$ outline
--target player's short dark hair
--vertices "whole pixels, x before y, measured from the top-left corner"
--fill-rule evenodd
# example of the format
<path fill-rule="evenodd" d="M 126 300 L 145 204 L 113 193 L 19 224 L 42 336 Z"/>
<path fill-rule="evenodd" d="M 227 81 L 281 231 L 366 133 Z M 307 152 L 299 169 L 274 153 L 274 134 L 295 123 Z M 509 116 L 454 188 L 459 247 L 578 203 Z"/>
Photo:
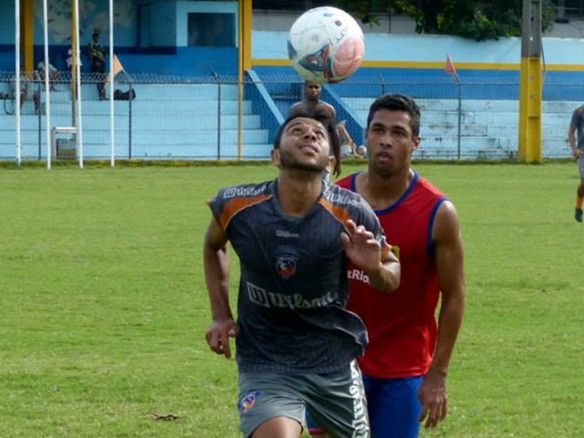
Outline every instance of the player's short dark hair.
<path fill-rule="evenodd" d="M 293 120 L 300 117 L 305 118 L 311 118 L 321 123 L 327 131 L 329 140 L 330 150 L 335 159 L 335 164 L 332 172 L 335 177 L 341 174 L 341 164 L 340 141 L 337 128 L 335 121 L 331 119 L 325 111 L 317 110 L 312 111 L 298 112 L 288 117 L 280 127 L 274 139 L 274 149 L 279 149 L 282 137 L 285 129 L 289 124 Z"/>
<path fill-rule="evenodd" d="M 306 86 L 313 85 L 317 85 L 322 88 L 322 86 L 319 82 L 311 80 L 305 80 L 303 85 L 306 87 Z"/>
<path fill-rule="evenodd" d="M 410 126 L 414 136 L 418 136 L 420 128 L 420 108 L 413 99 L 408 96 L 400 94 L 386 94 L 377 98 L 370 107 L 367 120 L 367 130 L 368 130 L 375 113 L 380 110 L 401 111 L 408 113 L 410 117 Z"/>

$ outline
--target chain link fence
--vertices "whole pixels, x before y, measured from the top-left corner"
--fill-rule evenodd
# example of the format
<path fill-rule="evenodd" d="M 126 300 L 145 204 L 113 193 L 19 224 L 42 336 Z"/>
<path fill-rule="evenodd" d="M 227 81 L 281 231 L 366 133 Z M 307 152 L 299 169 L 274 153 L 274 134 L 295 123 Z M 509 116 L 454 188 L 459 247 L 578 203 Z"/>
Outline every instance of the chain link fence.
<path fill-rule="evenodd" d="M 236 78 L 218 76 L 202 78 L 166 77 L 155 75 L 118 75 L 114 83 L 114 118 L 110 118 L 109 98 L 111 91 L 106 75 L 83 74 L 81 80 L 81 104 L 79 109 L 72 97 L 76 91 L 68 72 L 60 72 L 52 78 L 50 90 L 50 138 L 46 139 L 48 102 L 43 81 L 34 73 L 23 74 L 21 89 L 21 155 L 23 160 L 44 160 L 50 152 L 54 159 L 71 159 L 83 154 L 84 159 L 150 159 L 268 159 L 275 133 L 293 103 L 302 99 L 302 83 L 297 76 L 260 76 L 251 70 L 240 84 Z M 415 153 L 417 159 L 475 160 L 514 158 L 518 147 L 519 130 L 519 81 L 496 76 L 455 82 L 451 77 L 414 79 L 405 73 L 388 78 L 381 75 L 363 80 L 354 79 L 323 87 L 322 99 L 336 107 L 339 120 L 343 120 L 356 143 L 363 143 L 368 109 L 375 97 L 387 93 L 407 94 L 416 99 L 422 110 L 421 146 Z M 542 114 L 542 150 L 544 158 L 560 158 L 571 156 L 566 140 L 571 113 L 579 105 L 584 86 L 566 76 L 554 80 L 544 79 Z M 14 160 L 16 156 L 16 131 L 14 73 L 0 71 L 0 160 Z M 100 100 L 98 87 L 105 84 L 106 100 Z"/>

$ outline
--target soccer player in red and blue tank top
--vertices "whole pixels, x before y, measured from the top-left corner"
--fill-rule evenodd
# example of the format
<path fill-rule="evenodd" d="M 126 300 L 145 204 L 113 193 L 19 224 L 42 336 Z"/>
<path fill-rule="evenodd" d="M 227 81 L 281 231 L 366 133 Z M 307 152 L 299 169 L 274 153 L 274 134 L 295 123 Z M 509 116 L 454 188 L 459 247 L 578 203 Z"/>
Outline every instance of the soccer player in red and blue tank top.
<path fill-rule="evenodd" d="M 370 342 L 363 357 L 358 360 L 365 383 L 372 438 L 408 438 L 418 436 L 421 421 L 428 428 L 435 428 L 448 414 L 446 382 L 449 364 L 462 320 L 464 304 L 463 248 L 457 212 L 451 202 L 435 187 L 411 169 L 411 157 L 419 144 L 420 110 L 411 98 L 401 95 L 384 95 L 375 100 L 370 109 L 367 122 L 366 139 L 368 150 L 368 166 L 366 171 L 351 175 L 338 182 L 340 186 L 359 193 L 374 209 L 390 243 L 399 249 L 401 268 L 400 287 L 392 294 L 381 294 L 371 288 L 367 277 L 358 267 L 349 267 L 350 295 L 349 308 L 362 318 L 368 330 Z M 437 322 L 434 315 L 439 303 L 440 308 Z"/>

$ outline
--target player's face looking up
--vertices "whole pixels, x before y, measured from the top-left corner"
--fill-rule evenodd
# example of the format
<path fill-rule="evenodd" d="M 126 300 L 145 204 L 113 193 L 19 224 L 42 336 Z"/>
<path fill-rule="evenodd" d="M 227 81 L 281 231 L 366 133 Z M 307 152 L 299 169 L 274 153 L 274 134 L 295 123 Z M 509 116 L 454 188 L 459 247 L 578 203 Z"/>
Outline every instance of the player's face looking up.
<path fill-rule="evenodd" d="M 366 133 L 366 140 L 369 153 L 371 170 L 375 171 L 385 176 L 389 176 L 409 168 L 413 151 L 418 147 L 420 141 L 419 137 L 413 134 L 410 121 L 410 115 L 404 111 L 394 111 L 385 109 L 381 109 L 375 112 Z"/>
<path fill-rule="evenodd" d="M 329 134 L 324 126 L 316 120 L 304 117 L 297 117 L 288 122 L 282 132 L 279 148 L 275 149 L 273 155 L 274 164 L 282 168 L 287 169 L 302 170 L 316 172 L 322 172 L 330 163 L 330 159 L 329 155 L 330 151 Z"/>

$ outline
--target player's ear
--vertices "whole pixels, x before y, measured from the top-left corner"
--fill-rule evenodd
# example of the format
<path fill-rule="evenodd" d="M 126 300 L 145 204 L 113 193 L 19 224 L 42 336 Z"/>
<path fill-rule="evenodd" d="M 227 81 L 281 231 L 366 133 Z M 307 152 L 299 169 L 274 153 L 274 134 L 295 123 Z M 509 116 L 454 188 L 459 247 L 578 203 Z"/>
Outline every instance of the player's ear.
<path fill-rule="evenodd" d="M 280 157 L 280 150 L 279 148 L 277 149 L 272 149 L 271 152 L 271 157 L 272 165 L 273 163 L 276 167 L 280 167 L 281 160 Z"/>
<path fill-rule="evenodd" d="M 413 139 L 413 146 L 412 151 L 414 151 L 418 148 L 421 141 L 421 137 L 419 136 L 414 136 Z"/>
<path fill-rule="evenodd" d="M 329 159 L 325 168 L 325 171 L 329 174 L 331 174 L 334 168 L 335 168 L 336 160 L 335 156 L 333 155 L 329 155 Z"/>

